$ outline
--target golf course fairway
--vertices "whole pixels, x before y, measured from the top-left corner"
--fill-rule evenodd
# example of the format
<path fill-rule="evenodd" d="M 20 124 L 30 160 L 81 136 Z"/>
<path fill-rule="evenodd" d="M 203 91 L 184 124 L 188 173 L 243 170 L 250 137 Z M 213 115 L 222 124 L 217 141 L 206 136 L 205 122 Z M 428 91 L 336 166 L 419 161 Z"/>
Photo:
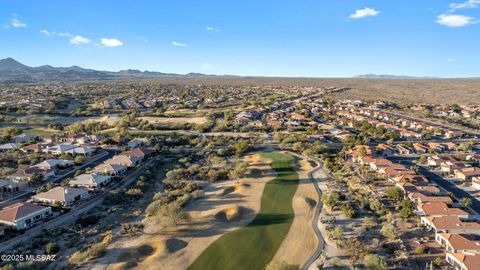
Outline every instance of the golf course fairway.
<path fill-rule="evenodd" d="M 295 157 L 279 152 L 263 152 L 262 156 L 273 161 L 271 165 L 277 174 L 276 178 L 268 182 L 265 186 L 261 201 L 261 207 L 260 211 L 251 223 L 241 229 L 225 234 L 218 239 L 203 252 L 188 269 L 192 270 L 223 270 L 227 269 L 248 270 L 264 270 L 267 264 L 271 261 L 289 230 L 293 220 L 294 216 L 292 205 L 292 200 L 298 186 L 299 181 L 298 176 L 294 168 Z"/>

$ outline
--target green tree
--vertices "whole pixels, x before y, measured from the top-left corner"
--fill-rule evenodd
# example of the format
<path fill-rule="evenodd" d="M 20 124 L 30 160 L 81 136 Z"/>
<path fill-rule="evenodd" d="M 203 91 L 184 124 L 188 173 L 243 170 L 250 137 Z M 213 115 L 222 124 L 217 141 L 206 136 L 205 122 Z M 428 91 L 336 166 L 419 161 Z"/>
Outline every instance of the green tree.
<path fill-rule="evenodd" d="M 396 201 L 400 201 L 404 197 L 404 193 L 402 189 L 398 187 L 388 187 L 385 192 L 388 197 Z"/>
<path fill-rule="evenodd" d="M 357 264 L 360 259 L 361 258 L 365 255 L 366 249 L 364 244 L 357 238 L 349 238 L 346 242 L 346 248 L 354 265 Z"/>
<path fill-rule="evenodd" d="M 242 163 L 238 163 L 234 169 L 229 172 L 229 176 L 233 179 L 237 179 L 242 178 L 245 174 L 248 168 L 248 163 L 246 162 L 240 162 Z"/>
<path fill-rule="evenodd" d="M 249 148 L 250 147 L 248 143 L 244 140 L 240 140 L 235 144 L 235 148 L 236 154 L 240 154 L 246 152 Z"/>
<path fill-rule="evenodd" d="M 427 157 L 425 155 L 421 155 L 419 159 L 418 160 L 419 163 L 422 164 L 426 164 L 427 162 Z"/>
<path fill-rule="evenodd" d="M 344 231 L 342 227 L 340 226 L 335 226 L 334 231 L 333 229 L 332 235 L 333 239 L 337 240 L 337 242 L 343 240 L 344 238 Z"/>
<path fill-rule="evenodd" d="M 382 227 L 381 231 L 380 231 L 383 236 L 391 240 L 395 239 L 397 237 L 398 233 L 398 232 L 395 226 L 391 223 L 385 223 Z"/>
<path fill-rule="evenodd" d="M 375 254 L 367 254 L 364 258 L 364 264 L 366 268 L 374 270 L 384 270 L 388 269 L 388 266 L 385 260 L 381 257 Z"/>
<path fill-rule="evenodd" d="M 365 157 L 367 155 L 367 151 L 365 147 L 366 146 L 361 146 L 358 151 L 359 156 L 361 157 Z"/>
<path fill-rule="evenodd" d="M 440 257 L 436 257 L 433 261 L 433 265 L 435 265 L 437 267 L 441 267 L 443 263 L 443 259 Z"/>
<path fill-rule="evenodd" d="M 465 197 L 463 198 L 461 198 L 459 202 L 462 207 L 467 208 L 471 206 L 472 205 L 472 201 L 471 198 Z"/>
<path fill-rule="evenodd" d="M 190 220 L 190 217 L 188 213 L 183 210 L 181 206 L 177 203 L 173 202 L 168 204 L 162 205 L 159 208 L 156 214 L 156 218 L 158 222 L 165 226 L 176 226 L 182 222 L 186 222 Z"/>
<path fill-rule="evenodd" d="M 39 183 L 43 181 L 44 177 L 42 174 L 37 173 L 33 173 L 30 179 L 30 182 L 33 183 Z"/>
<path fill-rule="evenodd" d="M 86 160 L 87 159 L 83 156 L 76 156 L 74 160 L 75 164 L 79 165 L 83 164 Z"/>
<path fill-rule="evenodd" d="M 12 126 L 4 129 L 4 135 L 12 137 L 12 136 L 16 136 L 22 134 L 23 132 L 24 131 L 20 128 L 16 126 Z"/>
<path fill-rule="evenodd" d="M 414 206 L 415 206 L 413 201 L 409 199 L 407 199 L 402 202 L 402 204 L 401 209 L 399 213 L 400 217 L 404 218 L 402 219 L 407 219 L 413 216 Z"/>

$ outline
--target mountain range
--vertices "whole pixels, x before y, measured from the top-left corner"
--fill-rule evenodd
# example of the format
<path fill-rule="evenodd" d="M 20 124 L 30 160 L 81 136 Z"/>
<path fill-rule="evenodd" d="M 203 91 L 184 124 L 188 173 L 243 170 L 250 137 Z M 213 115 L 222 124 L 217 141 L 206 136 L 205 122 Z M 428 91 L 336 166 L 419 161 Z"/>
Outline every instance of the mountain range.
<path fill-rule="evenodd" d="M 0 83 L 23 83 L 46 82 L 56 81 L 63 82 L 90 80 L 105 80 L 122 79 L 145 78 L 176 77 L 237 77 L 233 75 L 210 75 L 199 73 L 178 74 L 174 73 L 165 73 L 153 71 L 142 71 L 134 69 L 121 70 L 117 72 L 111 71 L 101 71 L 83 68 L 78 66 L 64 67 L 55 67 L 48 65 L 33 67 L 25 65 L 9 57 L 10 58 L 0 59 Z M 368 74 L 354 76 L 353 78 L 370 79 L 433 79 L 433 77 L 424 77 L 404 76 L 390 75 Z"/>
<path fill-rule="evenodd" d="M 161 77 L 184 76 L 213 76 L 199 73 L 180 74 L 149 71 L 144 71 L 129 69 L 116 72 L 108 71 L 101 71 L 74 66 L 68 67 L 55 67 L 48 65 L 33 67 L 28 66 L 21 63 L 12 58 L 0 59 L 0 82 L 9 83 L 24 83 L 37 82 L 60 81 L 102 80 L 136 78 L 152 78 Z"/>

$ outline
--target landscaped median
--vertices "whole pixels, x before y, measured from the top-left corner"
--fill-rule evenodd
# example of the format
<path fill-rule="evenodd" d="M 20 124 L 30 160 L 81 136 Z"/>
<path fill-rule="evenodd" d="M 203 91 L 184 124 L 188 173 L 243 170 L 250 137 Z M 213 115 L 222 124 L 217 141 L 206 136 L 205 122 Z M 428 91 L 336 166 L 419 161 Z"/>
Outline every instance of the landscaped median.
<path fill-rule="evenodd" d="M 268 152 L 261 154 L 266 158 L 272 160 L 272 168 L 276 171 L 277 177 L 266 184 L 262 197 L 261 206 L 261 210 L 252 222 L 239 230 L 228 233 L 222 236 L 206 249 L 189 268 L 190 270 L 217 269 L 233 269 L 246 270 L 265 269 L 266 265 L 271 261 L 289 230 L 293 220 L 294 216 L 292 205 L 292 199 L 295 193 L 299 183 L 298 176 L 294 169 L 295 157 L 279 152 Z"/>

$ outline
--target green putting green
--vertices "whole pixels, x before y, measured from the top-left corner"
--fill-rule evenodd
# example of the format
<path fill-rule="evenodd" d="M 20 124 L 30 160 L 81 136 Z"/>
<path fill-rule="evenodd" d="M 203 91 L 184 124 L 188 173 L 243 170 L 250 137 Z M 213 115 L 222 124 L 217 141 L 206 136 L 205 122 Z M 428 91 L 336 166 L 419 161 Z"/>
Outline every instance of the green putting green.
<path fill-rule="evenodd" d="M 288 232 L 293 220 L 294 216 L 292 205 L 292 200 L 298 186 L 298 176 L 293 167 L 295 161 L 295 157 L 278 152 L 264 152 L 262 156 L 272 160 L 272 168 L 277 172 L 277 177 L 266 184 L 262 197 L 261 206 L 261 210 L 250 224 L 238 230 L 225 234 L 217 240 L 205 250 L 189 268 L 191 270 L 224 270 L 228 269 L 245 270 L 264 270 L 267 264 L 271 261 Z"/>

